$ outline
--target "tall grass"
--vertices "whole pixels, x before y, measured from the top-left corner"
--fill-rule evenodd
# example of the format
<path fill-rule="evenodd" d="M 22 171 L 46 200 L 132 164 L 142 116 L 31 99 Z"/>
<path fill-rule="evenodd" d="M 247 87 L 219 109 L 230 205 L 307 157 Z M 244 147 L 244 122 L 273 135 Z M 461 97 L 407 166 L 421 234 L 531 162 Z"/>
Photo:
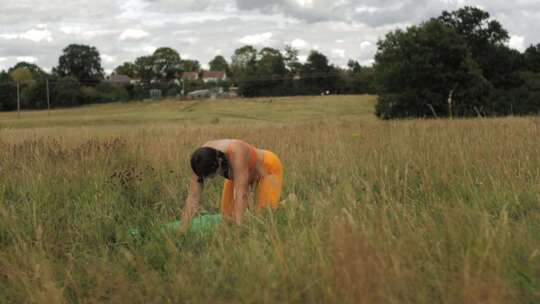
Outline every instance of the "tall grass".
<path fill-rule="evenodd" d="M 258 105 L 238 103 L 235 110 L 262 120 L 207 117 L 195 110 L 199 124 L 160 122 L 121 121 L 104 127 L 89 122 L 78 128 L 67 110 L 62 121 L 70 121 L 69 126 L 19 125 L 14 118 L 9 129 L 0 129 L 0 302 L 67 303 L 180 303 L 185 302 L 224 303 L 311 302 L 320 303 L 537 303 L 540 299 L 540 123 L 536 118 L 521 118 L 470 120 L 381 122 L 367 115 L 348 116 L 351 101 L 364 108 L 371 100 L 341 100 L 337 99 L 327 118 L 301 100 L 277 100 L 267 107 L 271 113 L 263 113 Z M 240 138 L 280 155 L 286 169 L 282 209 L 257 215 L 248 213 L 241 227 L 222 224 L 214 233 L 181 235 L 160 232 L 159 225 L 177 218 L 187 193 L 189 153 L 209 138 Z M 216 179 L 205 188 L 203 210 L 210 213 L 217 213 L 222 180 Z M 292 102 L 303 103 L 302 113 L 275 113 Z M 134 238 L 127 231 L 138 226 L 144 237 Z"/>

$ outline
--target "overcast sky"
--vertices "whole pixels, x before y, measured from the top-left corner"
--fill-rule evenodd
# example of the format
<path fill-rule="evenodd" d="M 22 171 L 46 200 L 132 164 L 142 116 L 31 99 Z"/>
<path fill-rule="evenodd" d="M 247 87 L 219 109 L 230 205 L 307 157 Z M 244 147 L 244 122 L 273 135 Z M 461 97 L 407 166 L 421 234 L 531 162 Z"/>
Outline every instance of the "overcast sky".
<path fill-rule="evenodd" d="M 520 50 L 531 44 L 540 42 L 540 0 L 516 0 L 509 2 L 505 0 L 391 0 L 91 0 L 0 0 L 0 70 L 9 68 L 19 61 L 33 62 L 48 70 L 57 64 L 63 48 L 72 43 L 78 43 L 96 46 L 100 51 L 104 68 L 109 72 L 124 61 L 133 61 L 136 57 L 152 53 L 157 47 L 168 46 L 177 50 L 183 58 L 198 59 L 204 67 L 216 55 L 221 53 L 228 61 L 236 48 L 249 44 L 259 47 L 269 46 L 281 49 L 288 43 L 301 51 L 301 60 L 305 60 L 309 50 L 316 49 L 327 55 L 333 64 L 344 66 L 349 59 L 355 59 L 366 65 L 372 62 L 376 49 L 376 41 L 391 29 L 402 28 L 439 15 L 442 10 L 453 10 L 464 5 L 473 5 L 485 9 L 509 31 L 512 37 L 509 45 Z"/>

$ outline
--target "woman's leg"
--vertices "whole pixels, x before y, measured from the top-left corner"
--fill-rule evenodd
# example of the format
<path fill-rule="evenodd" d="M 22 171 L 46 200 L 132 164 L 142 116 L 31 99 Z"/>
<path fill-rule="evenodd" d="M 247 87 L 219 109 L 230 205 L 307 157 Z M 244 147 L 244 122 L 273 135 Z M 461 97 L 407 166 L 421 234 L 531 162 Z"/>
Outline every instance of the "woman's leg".
<path fill-rule="evenodd" d="M 281 162 L 275 154 L 269 151 L 265 151 L 263 157 L 263 165 L 268 173 L 266 176 L 262 177 L 258 184 L 257 188 L 256 197 L 257 209 L 260 209 L 269 206 L 275 209 L 278 205 L 282 189 L 283 179 L 283 170 Z"/>
<path fill-rule="evenodd" d="M 257 209 L 265 208 L 265 207 L 269 206 L 275 209 L 279 206 L 278 205 L 281 193 L 282 183 L 282 177 L 277 175 L 268 175 L 261 179 L 258 185 L 257 190 L 256 197 Z"/>
<path fill-rule="evenodd" d="M 227 179 L 228 180 L 225 180 L 223 189 L 222 193 L 221 206 L 221 212 L 223 216 L 229 218 L 233 219 L 234 209 L 234 187 L 233 182 Z"/>

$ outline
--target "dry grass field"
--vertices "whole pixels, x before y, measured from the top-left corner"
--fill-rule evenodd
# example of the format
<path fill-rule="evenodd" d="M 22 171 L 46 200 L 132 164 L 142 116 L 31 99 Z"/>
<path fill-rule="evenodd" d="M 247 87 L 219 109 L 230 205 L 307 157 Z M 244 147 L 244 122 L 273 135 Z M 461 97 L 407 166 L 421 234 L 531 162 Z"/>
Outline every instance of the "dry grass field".
<path fill-rule="evenodd" d="M 200 102 L 171 101 L 102 105 L 46 112 L 0 113 L 0 303 L 392 303 L 540 303 L 540 118 L 379 121 L 373 116 L 374 96 L 331 96 Z M 248 213 L 241 227 L 223 223 L 212 232 L 201 234 L 160 233 L 161 224 L 177 219 L 187 193 L 190 153 L 205 141 L 217 138 L 240 138 L 279 155 L 285 166 L 284 207 L 275 212 Z M 217 178 L 207 185 L 202 204 L 205 213 L 217 213 L 222 180 Z M 127 232 L 136 226 L 146 237 L 137 239 Z"/>

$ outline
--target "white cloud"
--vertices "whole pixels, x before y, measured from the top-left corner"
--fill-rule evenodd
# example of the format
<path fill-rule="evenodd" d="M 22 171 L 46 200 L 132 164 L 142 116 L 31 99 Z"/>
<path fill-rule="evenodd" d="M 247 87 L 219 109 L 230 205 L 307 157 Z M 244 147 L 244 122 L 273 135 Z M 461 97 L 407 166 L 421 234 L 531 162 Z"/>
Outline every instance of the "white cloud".
<path fill-rule="evenodd" d="M 30 40 L 36 42 L 46 41 L 47 42 L 52 42 L 53 40 L 51 31 L 44 29 L 33 29 L 21 34 L 21 36 L 20 37 L 24 39 Z"/>
<path fill-rule="evenodd" d="M 271 41 L 274 33 L 268 32 L 259 34 L 252 35 L 248 35 L 238 40 L 240 42 L 244 44 L 251 45 L 266 45 L 270 44 Z"/>
<path fill-rule="evenodd" d="M 297 38 L 291 42 L 291 45 L 292 47 L 297 49 L 302 50 L 309 48 L 309 43 L 303 39 Z"/>
<path fill-rule="evenodd" d="M 375 62 L 375 60 L 373 59 L 367 59 L 369 60 L 365 60 L 358 62 L 361 64 L 359 65 L 366 66 L 372 66 Z"/>
<path fill-rule="evenodd" d="M 104 63 L 115 63 L 117 59 L 117 57 L 115 56 L 113 56 L 105 54 L 101 54 L 101 58 Z"/>
<path fill-rule="evenodd" d="M 153 46 L 146 46 L 142 47 L 143 52 L 147 54 L 153 54 L 157 49 L 157 47 Z"/>
<path fill-rule="evenodd" d="M 0 38 L 2 39 L 9 40 L 13 40 L 18 38 L 20 36 L 17 34 L 0 34 Z"/>
<path fill-rule="evenodd" d="M 340 58 L 345 58 L 346 52 L 346 50 L 342 49 L 332 49 L 331 51 L 333 56 Z"/>
<path fill-rule="evenodd" d="M 30 63 L 35 63 L 39 60 L 35 57 L 31 56 L 21 56 L 16 58 L 18 62 L 22 62 L 22 61 Z"/>
<path fill-rule="evenodd" d="M 345 41 L 340 39 L 335 41 L 335 42 L 339 44 L 341 44 L 345 43 Z"/>
<path fill-rule="evenodd" d="M 313 8 L 314 4 L 314 0 L 296 0 L 296 1 L 301 7 L 306 8 Z"/>
<path fill-rule="evenodd" d="M 41 29 L 37 28 L 39 29 L 32 29 L 27 31 L 20 34 L 11 33 L 5 34 L 0 34 L 0 38 L 3 39 L 9 40 L 22 39 L 29 40 L 35 42 L 51 42 L 53 41 L 52 32 L 46 29 Z"/>
<path fill-rule="evenodd" d="M 139 29 L 126 29 L 120 34 L 119 39 L 123 41 L 126 40 L 138 40 L 148 36 L 150 34 L 149 33 L 143 30 Z"/>
<path fill-rule="evenodd" d="M 525 38 L 524 36 L 512 35 L 508 44 L 509 47 L 515 49 L 516 49 L 521 52 L 522 52 L 526 49 L 525 42 Z"/>
<path fill-rule="evenodd" d="M 361 42 L 360 46 L 361 50 L 364 50 L 372 46 L 373 44 L 371 42 L 367 41 L 362 41 L 364 42 Z"/>
<path fill-rule="evenodd" d="M 178 39 L 178 41 L 183 42 L 187 44 L 195 44 L 200 41 L 200 38 L 196 37 L 186 37 Z"/>
<path fill-rule="evenodd" d="M 358 13 L 368 13 L 372 14 L 377 12 L 380 11 L 380 8 L 372 6 L 366 6 L 362 5 L 355 8 L 355 12 Z"/>
<path fill-rule="evenodd" d="M 0 71 L 4 70 L 5 68 L 3 64 L 1 63 L 7 61 L 7 58 L 5 57 L 0 57 Z"/>

